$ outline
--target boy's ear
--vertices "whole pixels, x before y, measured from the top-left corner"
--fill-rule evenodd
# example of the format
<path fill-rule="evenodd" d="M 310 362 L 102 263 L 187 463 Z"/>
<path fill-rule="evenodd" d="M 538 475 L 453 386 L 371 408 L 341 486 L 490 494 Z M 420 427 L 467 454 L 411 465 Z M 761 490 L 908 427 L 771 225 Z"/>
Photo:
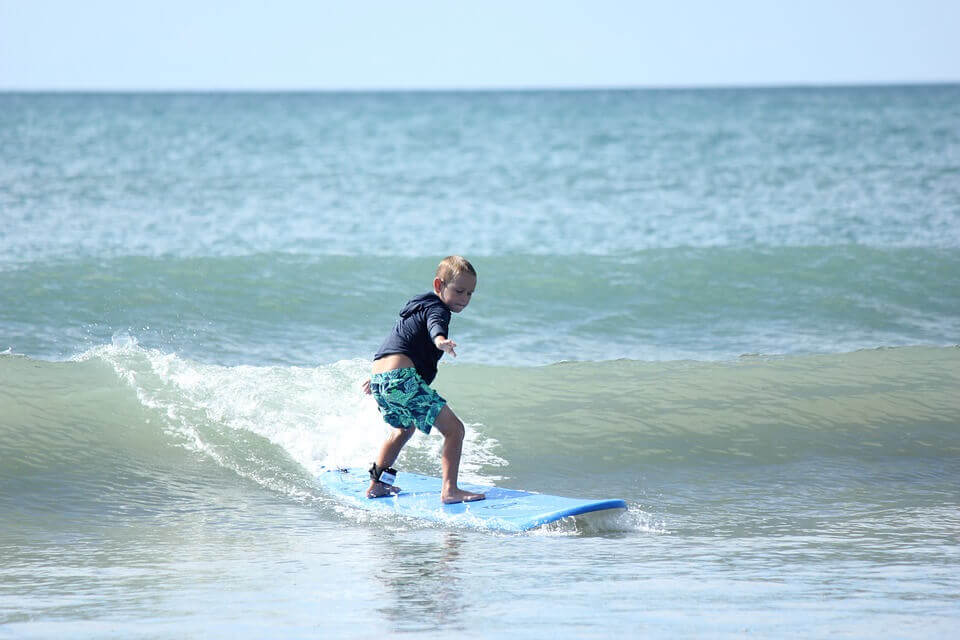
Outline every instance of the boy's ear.
<path fill-rule="evenodd" d="M 435 294 L 439 294 L 443 287 L 444 283 L 439 277 L 435 277 L 433 285 Z"/>

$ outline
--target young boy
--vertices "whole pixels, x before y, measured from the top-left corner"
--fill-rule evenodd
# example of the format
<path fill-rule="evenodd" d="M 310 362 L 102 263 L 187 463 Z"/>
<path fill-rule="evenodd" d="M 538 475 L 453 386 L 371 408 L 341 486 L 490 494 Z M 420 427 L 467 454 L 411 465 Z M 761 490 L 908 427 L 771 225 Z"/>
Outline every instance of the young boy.
<path fill-rule="evenodd" d="M 449 256 L 439 264 L 433 284 L 433 292 L 415 297 L 405 305 L 395 326 L 374 357 L 371 379 L 364 383 L 364 391 L 374 396 L 384 420 L 395 429 L 381 447 L 377 460 L 370 469 L 371 481 L 367 493 L 368 499 L 397 494 L 401 489 L 393 484 L 397 472 L 391 468 L 403 447 L 417 428 L 427 435 L 434 426 L 444 437 L 442 452 L 442 485 L 441 498 L 444 504 L 482 500 L 484 495 L 461 490 L 458 486 L 458 473 L 465 431 L 462 423 L 438 393 L 429 386 L 437 374 L 437 363 L 445 352 L 455 357 L 456 343 L 449 338 L 450 312 L 459 313 L 468 305 L 476 286 L 477 275 L 473 266 L 462 256 Z"/>

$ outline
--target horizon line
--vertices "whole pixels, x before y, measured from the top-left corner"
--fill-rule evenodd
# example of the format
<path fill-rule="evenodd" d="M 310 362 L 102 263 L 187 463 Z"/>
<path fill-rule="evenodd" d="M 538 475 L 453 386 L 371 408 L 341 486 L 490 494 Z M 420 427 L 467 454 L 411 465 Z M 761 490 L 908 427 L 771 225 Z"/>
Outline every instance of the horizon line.
<path fill-rule="evenodd" d="M 226 87 L 210 88 L 188 87 L 150 87 L 128 88 L 85 87 L 0 87 L 0 93 L 24 93 L 125 94 L 204 94 L 221 93 L 244 94 L 307 94 L 338 93 L 342 94 L 387 93 L 469 93 L 548 92 L 657 91 L 734 90 L 768 89 L 773 90 L 811 89 L 939 87 L 960 85 L 960 79 L 950 80 L 843 82 L 816 82 L 724 83 L 643 85 L 639 84 L 555 85 L 506 85 L 446 87 L 437 86 L 385 87 Z"/>

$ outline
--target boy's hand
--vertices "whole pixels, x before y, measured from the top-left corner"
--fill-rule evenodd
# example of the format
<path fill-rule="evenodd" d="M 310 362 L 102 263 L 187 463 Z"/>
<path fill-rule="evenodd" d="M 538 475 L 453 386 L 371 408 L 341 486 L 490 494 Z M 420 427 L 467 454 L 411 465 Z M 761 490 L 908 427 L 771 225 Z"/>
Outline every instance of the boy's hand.
<path fill-rule="evenodd" d="M 449 354 L 454 357 L 456 357 L 455 347 L 458 345 L 454 341 L 442 336 L 438 336 L 435 340 L 435 346 L 439 349 Z"/>
<path fill-rule="evenodd" d="M 362 384 L 362 389 L 365 394 L 370 395 L 371 393 L 371 381 L 370 379 L 366 379 Z"/>

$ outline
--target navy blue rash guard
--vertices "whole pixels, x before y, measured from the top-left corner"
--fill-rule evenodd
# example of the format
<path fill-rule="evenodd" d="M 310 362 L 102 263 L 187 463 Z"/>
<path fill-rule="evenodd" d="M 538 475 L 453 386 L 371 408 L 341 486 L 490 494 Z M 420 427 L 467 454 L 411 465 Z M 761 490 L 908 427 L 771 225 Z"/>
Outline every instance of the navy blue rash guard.
<path fill-rule="evenodd" d="M 411 299 L 400 312 L 400 316 L 394 328 L 377 351 L 374 360 L 393 354 L 404 354 L 412 360 L 418 373 L 428 385 L 437 376 L 437 364 L 443 354 L 442 350 L 435 348 L 434 339 L 438 336 L 448 337 L 451 311 L 435 293 L 427 293 Z"/>

